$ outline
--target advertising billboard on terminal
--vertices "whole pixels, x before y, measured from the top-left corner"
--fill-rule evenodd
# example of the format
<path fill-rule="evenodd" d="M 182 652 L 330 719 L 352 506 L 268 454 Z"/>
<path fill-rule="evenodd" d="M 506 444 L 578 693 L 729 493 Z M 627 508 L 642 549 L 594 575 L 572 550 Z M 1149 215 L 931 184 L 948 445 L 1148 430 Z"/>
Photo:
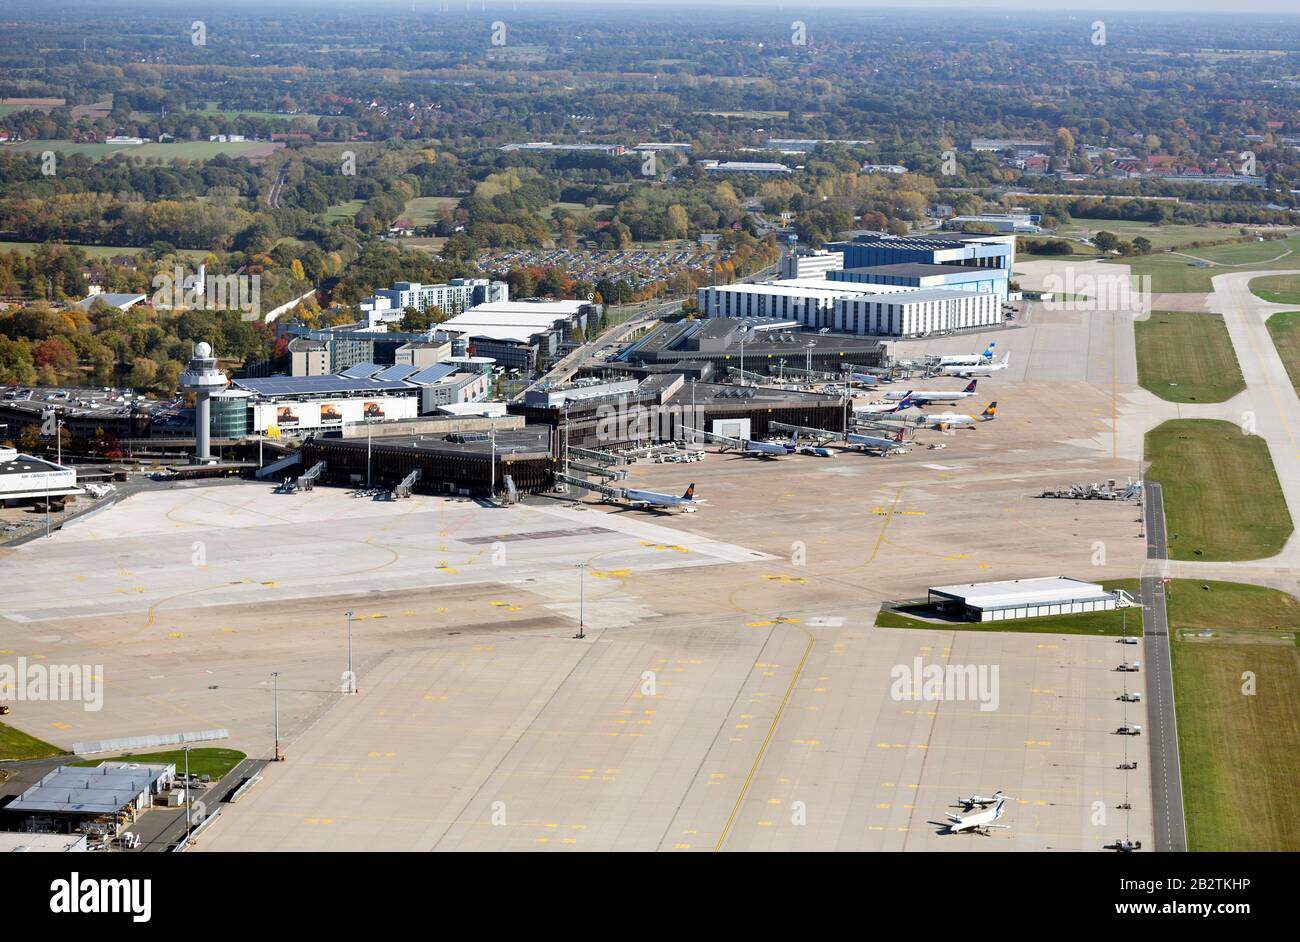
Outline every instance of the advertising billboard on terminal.
<path fill-rule="evenodd" d="M 418 398 L 413 396 L 375 396 L 367 399 L 351 398 L 320 400 L 298 400 L 276 403 L 266 402 L 254 404 L 254 423 L 256 431 L 264 432 L 268 426 L 275 425 L 282 429 L 341 429 L 344 425 L 369 421 L 385 421 L 417 417 L 420 411 Z"/>

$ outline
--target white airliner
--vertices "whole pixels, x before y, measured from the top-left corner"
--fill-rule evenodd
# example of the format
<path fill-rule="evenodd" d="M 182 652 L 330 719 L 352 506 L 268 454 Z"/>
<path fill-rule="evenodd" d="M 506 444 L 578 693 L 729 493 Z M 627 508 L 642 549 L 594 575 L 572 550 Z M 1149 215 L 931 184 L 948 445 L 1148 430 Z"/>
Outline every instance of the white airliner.
<path fill-rule="evenodd" d="M 871 414 L 877 414 L 898 412 L 905 407 L 898 401 L 889 401 L 868 404 L 854 407 L 854 413 Z M 906 393 L 900 399 L 906 401 Z"/>
<path fill-rule="evenodd" d="M 797 450 L 797 433 L 792 433 L 789 442 L 770 442 L 745 440 L 743 446 L 743 453 L 761 457 L 773 457 L 791 454 Z"/>
<path fill-rule="evenodd" d="M 907 401 L 913 405 L 920 405 L 931 402 L 945 402 L 958 401 L 975 395 L 978 379 L 972 379 L 962 390 L 934 391 L 909 391 L 905 393 L 887 393 L 885 398 L 903 401 Z"/>
<path fill-rule="evenodd" d="M 934 428 L 942 430 L 950 428 L 974 428 L 978 422 L 993 420 L 996 416 L 997 401 L 992 401 L 978 416 L 951 412 L 930 414 L 919 416 L 916 420 L 917 425 L 927 428 Z"/>
<path fill-rule="evenodd" d="M 954 376 L 965 378 L 976 376 L 986 376 L 1007 369 L 1010 355 L 1008 351 L 1003 357 L 1001 361 L 982 365 L 946 366 L 942 368 L 943 375 Z"/>
<path fill-rule="evenodd" d="M 1009 825 L 994 824 L 993 822 L 1001 818 L 1004 812 L 1004 807 L 1007 797 L 1003 796 L 997 800 L 996 805 L 992 808 L 964 816 L 960 816 L 945 812 L 945 816 L 949 819 L 948 833 L 957 833 L 968 830 L 981 833 L 985 833 L 993 829 L 1009 829 Z"/>
<path fill-rule="evenodd" d="M 939 362 L 940 367 L 952 366 L 977 365 L 988 362 L 992 359 L 995 342 L 990 342 L 987 348 L 979 354 L 941 356 Z"/>
<path fill-rule="evenodd" d="M 693 499 L 695 484 L 691 483 L 683 495 L 679 497 L 646 490 L 628 489 L 624 491 L 625 498 L 633 508 L 655 507 L 672 508 L 679 508 L 688 513 L 693 513 L 701 502 Z"/>
<path fill-rule="evenodd" d="M 892 454 L 905 452 L 903 437 L 906 429 L 899 428 L 895 435 L 888 437 L 851 433 L 846 437 L 849 445 L 860 449 L 878 452 L 887 457 Z"/>

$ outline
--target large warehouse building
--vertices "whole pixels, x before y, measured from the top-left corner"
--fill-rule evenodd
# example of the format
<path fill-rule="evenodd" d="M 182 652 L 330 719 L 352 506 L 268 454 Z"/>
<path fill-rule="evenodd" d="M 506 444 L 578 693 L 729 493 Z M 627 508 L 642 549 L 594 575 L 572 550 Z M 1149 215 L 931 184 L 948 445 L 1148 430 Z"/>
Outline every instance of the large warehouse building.
<path fill-rule="evenodd" d="M 908 337 L 997 326 L 1004 322 L 1000 300 L 995 294 L 946 289 L 922 289 L 907 293 L 841 298 L 836 301 L 829 326 L 834 330 L 858 335 Z"/>
<path fill-rule="evenodd" d="M 972 584 L 931 587 L 928 594 L 929 604 L 940 611 L 957 615 L 966 620 L 983 622 L 1111 610 L 1129 605 L 1127 594 L 1106 590 L 1103 586 L 1063 576 Z"/>
<path fill-rule="evenodd" d="M 843 270 L 828 271 L 827 280 L 915 289 L 941 288 L 998 294 L 1003 301 L 1007 298 L 1009 283 L 1008 272 L 998 269 L 989 269 L 952 264 L 901 263 Z"/>
<path fill-rule="evenodd" d="M 697 290 L 697 305 L 704 316 L 738 318 L 767 317 L 795 321 L 801 326 L 813 329 L 832 326 L 832 315 L 838 299 L 850 297 L 860 298 L 885 293 L 916 291 L 909 287 L 884 287 L 811 278 L 799 278 L 761 283 L 745 283 L 701 288 Z"/>

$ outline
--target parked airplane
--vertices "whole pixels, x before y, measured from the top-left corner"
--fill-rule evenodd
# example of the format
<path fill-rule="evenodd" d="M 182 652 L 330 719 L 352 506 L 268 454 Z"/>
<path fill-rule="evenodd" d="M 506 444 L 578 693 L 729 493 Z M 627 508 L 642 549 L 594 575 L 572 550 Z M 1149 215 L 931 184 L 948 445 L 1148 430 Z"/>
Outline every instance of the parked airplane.
<path fill-rule="evenodd" d="M 943 430 L 950 428 L 974 428 L 977 422 L 993 420 L 996 416 L 997 401 L 993 401 L 977 416 L 950 412 L 930 414 L 920 416 L 915 420 L 918 426 Z"/>
<path fill-rule="evenodd" d="M 1006 796 L 999 790 L 989 797 L 982 797 L 977 794 L 966 798 L 959 798 L 956 802 L 960 805 L 967 811 L 971 810 L 977 805 L 982 808 L 1011 796 Z"/>
<path fill-rule="evenodd" d="M 994 824 L 993 822 L 1001 818 L 1004 812 L 1004 803 L 1008 799 L 1004 796 L 998 799 L 994 808 L 962 816 L 944 813 L 949 820 L 948 833 L 957 833 L 968 830 L 984 834 L 993 829 L 1009 829 L 1009 825 Z"/>
<path fill-rule="evenodd" d="M 974 376 L 986 376 L 1007 369 L 1010 355 L 1008 351 L 999 362 L 980 365 L 968 365 L 946 366 L 942 368 L 943 375 L 956 376 L 967 378 Z"/>
<path fill-rule="evenodd" d="M 834 458 L 834 453 L 825 447 L 815 446 L 798 446 L 797 453 L 799 454 L 819 457 Z"/>
<path fill-rule="evenodd" d="M 853 413 L 872 414 L 880 414 L 897 412 L 904 408 L 899 401 L 889 401 L 885 402 L 870 403 L 862 406 L 854 406 Z M 905 401 L 907 394 L 899 398 Z"/>
<path fill-rule="evenodd" d="M 746 440 L 743 444 L 743 453 L 760 457 L 774 457 L 791 454 L 797 450 L 797 433 L 792 433 L 788 442 L 754 441 Z"/>
<path fill-rule="evenodd" d="M 684 493 L 679 497 L 646 490 L 628 489 L 624 490 L 624 497 L 633 508 L 680 508 L 687 513 L 693 513 L 701 502 L 694 499 L 695 484 L 691 483 Z"/>
<path fill-rule="evenodd" d="M 887 437 L 853 433 L 848 434 L 847 439 L 849 445 L 865 450 L 878 452 L 883 456 L 887 457 L 892 454 L 904 452 L 904 440 L 905 428 L 900 428 L 893 436 Z"/>
<path fill-rule="evenodd" d="M 962 390 L 916 391 L 909 390 L 905 393 L 887 393 L 885 398 L 906 401 L 915 406 L 931 402 L 943 402 L 958 401 L 975 395 L 978 379 L 972 379 Z"/>
<path fill-rule="evenodd" d="M 978 365 L 991 361 L 996 342 L 990 342 L 987 348 L 980 354 L 941 356 L 939 360 L 940 367 L 953 366 Z"/>

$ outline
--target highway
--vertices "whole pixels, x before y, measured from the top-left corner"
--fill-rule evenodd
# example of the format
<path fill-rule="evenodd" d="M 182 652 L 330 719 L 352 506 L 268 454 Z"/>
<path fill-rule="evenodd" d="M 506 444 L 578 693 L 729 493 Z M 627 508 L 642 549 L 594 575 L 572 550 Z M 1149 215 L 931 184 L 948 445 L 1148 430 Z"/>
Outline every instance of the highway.
<path fill-rule="evenodd" d="M 1153 575 L 1144 575 L 1141 582 L 1147 681 L 1148 738 L 1151 766 L 1152 814 L 1156 851 L 1187 851 L 1187 845 L 1165 592 L 1163 579 L 1158 572 Z M 1148 560 L 1165 560 L 1167 553 L 1162 490 L 1158 482 L 1144 482 L 1144 507 Z"/>

